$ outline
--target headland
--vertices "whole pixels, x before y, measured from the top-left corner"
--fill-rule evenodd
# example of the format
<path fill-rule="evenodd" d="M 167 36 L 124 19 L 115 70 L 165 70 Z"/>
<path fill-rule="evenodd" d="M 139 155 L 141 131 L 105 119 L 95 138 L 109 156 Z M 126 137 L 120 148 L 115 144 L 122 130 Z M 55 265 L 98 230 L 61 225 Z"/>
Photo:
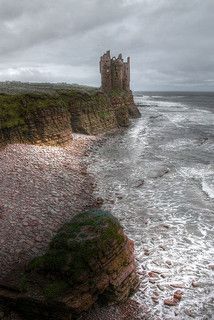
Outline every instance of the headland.
<path fill-rule="evenodd" d="M 117 59 L 110 59 L 112 63 L 111 88 L 106 89 L 102 81 L 102 88 L 63 84 L 36 84 L 16 82 L 6 82 L 0 83 L 0 169 L 1 180 L 0 207 L 1 228 L 0 273 L 0 300 L 3 305 L 2 319 L 9 319 L 11 310 L 15 311 L 14 317 L 18 316 L 13 304 L 20 306 L 20 301 L 32 301 L 32 294 L 25 293 L 25 272 L 31 260 L 45 253 L 48 249 L 49 244 L 60 228 L 80 212 L 99 206 L 99 202 L 93 196 L 94 178 L 87 173 L 87 157 L 94 142 L 105 134 L 129 126 L 131 118 L 136 118 L 141 115 L 134 103 L 133 96 L 128 84 L 129 80 L 127 66 L 123 63 L 121 54 Z M 120 271 L 119 264 L 117 268 L 116 277 L 126 280 L 125 297 L 133 285 L 126 279 L 133 271 L 133 267 Z M 134 264 L 133 249 L 120 249 L 128 251 L 127 267 Z M 105 78 L 105 66 L 101 71 L 101 79 Z M 120 252 L 115 251 L 114 255 L 115 259 Z M 32 303 L 41 304 L 41 299 Z M 46 311 L 40 315 L 45 319 Z M 118 72 L 118 65 L 123 72 Z M 23 318 L 23 307 L 20 314 Z M 13 291 L 14 296 L 10 298 Z"/>

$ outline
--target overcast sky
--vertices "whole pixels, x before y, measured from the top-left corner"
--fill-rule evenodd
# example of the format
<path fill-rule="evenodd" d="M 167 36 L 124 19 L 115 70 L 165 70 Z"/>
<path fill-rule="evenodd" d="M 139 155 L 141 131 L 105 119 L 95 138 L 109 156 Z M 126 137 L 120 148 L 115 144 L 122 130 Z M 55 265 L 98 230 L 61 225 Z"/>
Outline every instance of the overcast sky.
<path fill-rule="evenodd" d="M 125 56 L 131 56 L 131 76 L 132 88 L 136 90 L 206 90 L 214 91 L 214 0 L 55 0 L 0 0 L 0 81 L 11 80 L 47 82 L 65 82 L 100 86 L 100 77 L 98 65 L 100 56 L 104 51 L 111 49 L 112 54 L 116 55 L 121 52 Z"/>

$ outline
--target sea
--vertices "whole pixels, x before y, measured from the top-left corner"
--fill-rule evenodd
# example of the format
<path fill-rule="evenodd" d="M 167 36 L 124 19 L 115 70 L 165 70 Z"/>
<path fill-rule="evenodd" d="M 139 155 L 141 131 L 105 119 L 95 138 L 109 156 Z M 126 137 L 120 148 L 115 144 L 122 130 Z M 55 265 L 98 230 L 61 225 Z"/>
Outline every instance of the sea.
<path fill-rule="evenodd" d="M 120 221 L 129 237 L 134 240 L 137 266 L 140 277 L 140 288 L 132 298 L 145 308 L 143 313 L 139 315 L 140 319 L 157 320 L 189 319 L 206 320 L 214 319 L 214 93 L 166 92 L 135 92 L 134 99 L 141 113 L 141 118 L 134 120 L 129 128 L 111 136 L 105 140 L 92 156 L 93 160 L 88 170 L 96 177 L 96 185 L 95 196 L 101 196 L 104 200 L 103 209 L 110 210 Z M 173 306 L 167 306 L 167 300 L 172 301 L 173 295 L 178 289 L 181 293 L 182 299 Z"/>

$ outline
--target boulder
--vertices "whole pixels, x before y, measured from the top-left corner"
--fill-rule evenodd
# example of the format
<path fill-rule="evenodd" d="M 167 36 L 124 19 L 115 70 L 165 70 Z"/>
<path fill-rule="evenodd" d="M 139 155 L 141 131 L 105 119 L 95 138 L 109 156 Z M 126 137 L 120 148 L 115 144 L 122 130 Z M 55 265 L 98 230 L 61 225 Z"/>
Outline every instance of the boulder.
<path fill-rule="evenodd" d="M 43 256 L 38 257 L 31 261 L 29 265 L 22 281 L 23 290 L 25 291 L 22 295 L 27 296 L 28 306 L 27 311 L 31 310 L 29 304 L 31 299 L 33 308 L 31 319 L 36 319 L 40 311 L 40 319 L 51 319 L 51 314 L 54 305 L 55 315 L 55 319 L 72 319 L 80 313 L 89 309 L 95 302 L 104 304 L 122 302 L 126 300 L 137 288 L 139 281 L 136 271 L 134 256 L 134 244 L 125 234 L 118 220 L 108 212 L 99 210 L 93 210 L 76 215 L 71 222 L 64 225 L 50 243 L 48 250 Z M 25 314 L 26 308 L 18 306 L 19 313 L 28 319 Z M 24 299 L 22 296 L 22 306 Z M 42 314 L 41 310 L 46 310 Z"/>

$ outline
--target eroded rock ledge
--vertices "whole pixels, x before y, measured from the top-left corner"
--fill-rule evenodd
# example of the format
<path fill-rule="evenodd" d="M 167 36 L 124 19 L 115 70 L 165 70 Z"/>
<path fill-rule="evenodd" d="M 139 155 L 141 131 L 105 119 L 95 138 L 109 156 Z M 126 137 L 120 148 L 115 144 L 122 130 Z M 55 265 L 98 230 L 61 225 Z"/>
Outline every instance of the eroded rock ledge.
<path fill-rule="evenodd" d="M 68 86 L 64 89 L 56 87 L 53 87 L 51 91 L 46 93 L 42 92 L 30 92 L 31 85 L 26 92 L 19 92 L 5 93 L 0 91 L 0 148 L 10 143 L 27 143 L 43 145 L 65 145 L 72 140 L 72 131 L 85 134 L 94 134 L 103 133 L 116 128 L 129 126 L 130 118 L 141 116 L 133 100 L 132 92 L 120 91 L 113 91 L 107 94 L 97 89 L 84 90 L 80 89 L 76 89 Z"/>
<path fill-rule="evenodd" d="M 119 302 L 125 301 L 133 291 L 134 292 L 138 285 L 138 278 L 135 265 L 134 256 L 134 245 L 132 240 L 128 239 L 117 219 L 109 213 L 104 211 L 93 210 L 76 215 L 71 222 L 63 226 L 51 242 L 48 250 L 46 254 L 31 261 L 20 282 L 20 293 L 11 292 L 5 289 L 0 290 L 0 303 L 4 306 L 5 318 L 6 319 L 7 310 L 13 310 L 19 314 L 25 319 L 74 319 L 82 312 L 89 309 L 96 302 L 100 303 Z"/>

